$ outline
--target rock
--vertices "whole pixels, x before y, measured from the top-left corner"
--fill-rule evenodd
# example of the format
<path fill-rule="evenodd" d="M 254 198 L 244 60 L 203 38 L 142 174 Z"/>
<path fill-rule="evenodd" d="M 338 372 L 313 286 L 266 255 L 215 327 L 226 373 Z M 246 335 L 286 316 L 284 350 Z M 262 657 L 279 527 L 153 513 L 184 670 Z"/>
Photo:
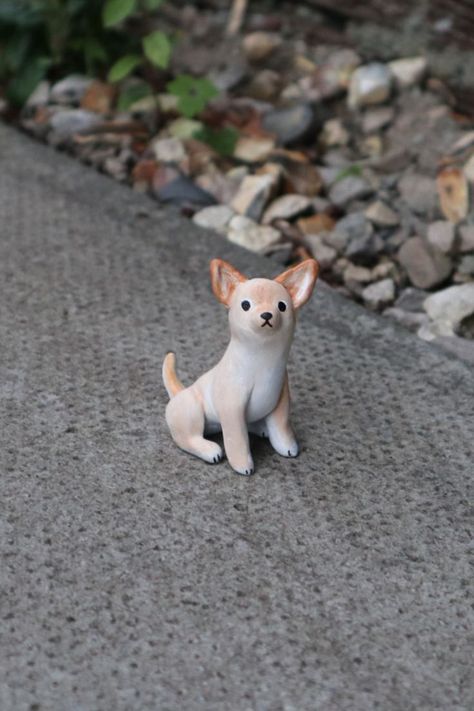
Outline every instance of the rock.
<path fill-rule="evenodd" d="M 244 178 L 238 190 L 231 203 L 232 209 L 238 213 L 254 220 L 259 221 L 264 210 L 270 198 L 271 193 L 275 183 L 275 179 L 272 175 L 264 174 L 262 175 L 249 175 Z"/>
<path fill-rule="evenodd" d="M 418 174 L 407 174 L 402 177 L 398 184 L 398 190 L 401 196 L 410 209 L 416 213 L 430 215 L 435 211 L 437 204 L 437 196 L 436 185 L 434 180 L 426 176 Z"/>
<path fill-rule="evenodd" d="M 234 151 L 234 158 L 249 163 L 258 162 L 266 160 L 275 146 L 274 140 L 270 138 L 244 136 L 240 136 L 236 144 Z"/>
<path fill-rule="evenodd" d="M 393 121 L 395 114 L 393 107 L 389 106 L 367 110 L 362 119 L 362 131 L 366 134 L 374 133 L 386 127 Z"/>
<path fill-rule="evenodd" d="M 297 225 L 304 235 L 315 235 L 324 232 L 330 232 L 334 229 L 335 221 L 331 216 L 325 213 L 321 213 L 305 218 L 298 219 Z"/>
<path fill-rule="evenodd" d="M 96 113 L 87 111 L 82 109 L 73 109 L 56 112 L 52 117 L 50 123 L 51 128 L 58 138 L 64 140 L 70 138 L 75 134 L 85 132 L 97 126 L 102 120 Z"/>
<path fill-rule="evenodd" d="M 282 161 L 284 172 L 285 191 L 290 192 L 311 197 L 315 197 L 320 193 L 323 186 L 323 182 L 320 174 L 317 168 L 312 164 L 300 161 L 292 160 Z"/>
<path fill-rule="evenodd" d="M 371 270 L 372 274 L 372 281 L 379 281 L 389 277 L 397 281 L 399 277 L 398 269 L 395 263 L 388 259 L 384 257 L 385 261 L 381 261 Z"/>
<path fill-rule="evenodd" d="M 399 216 L 381 200 L 377 200 L 368 207 L 365 212 L 365 216 L 375 225 L 386 227 L 394 227 L 398 225 L 400 221 Z"/>
<path fill-rule="evenodd" d="M 373 193 L 373 189 L 364 178 L 356 176 L 348 176 L 336 181 L 331 188 L 329 192 L 329 198 L 333 204 L 339 207 L 343 207 L 354 200 L 365 198 L 369 196 Z"/>
<path fill-rule="evenodd" d="M 428 64 L 425 57 L 419 56 L 421 57 L 406 58 L 395 60 L 389 63 L 388 66 L 394 78 L 396 84 L 398 88 L 402 89 L 410 87 L 420 83 L 426 73 Z"/>
<path fill-rule="evenodd" d="M 474 251 L 474 225 L 464 225 L 459 228 L 459 234 L 460 238 L 459 245 L 459 252 L 464 253 Z"/>
<path fill-rule="evenodd" d="M 110 111 L 116 92 L 115 87 L 109 84 L 94 79 L 87 87 L 86 90 L 81 99 L 80 104 L 81 108 L 98 113 L 104 114 Z"/>
<path fill-rule="evenodd" d="M 443 169 L 438 173 L 436 181 L 441 210 L 444 216 L 450 221 L 456 224 L 466 218 L 469 208 L 469 188 L 466 176 L 459 168 L 448 166 Z"/>
<path fill-rule="evenodd" d="M 474 182 L 474 153 L 473 153 L 464 165 L 463 170 L 464 174 L 469 182 L 472 183 Z"/>
<path fill-rule="evenodd" d="M 453 337 L 436 337 L 433 342 L 443 348 L 454 354 L 467 362 L 474 364 L 474 341 L 465 338 Z"/>
<path fill-rule="evenodd" d="M 120 157 L 112 156 L 105 159 L 103 167 L 105 173 L 111 176 L 115 179 L 124 182 L 127 178 L 128 172 L 126 163 L 119 158 Z"/>
<path fill-rule="evenodd" d="M 310 234 L 305 237 L 305 242 L 315 258 L 319 263 L 321 268 L 323 271 L 331 267 L 337 258 L 337 251 L 333 248 L 325 244 L 321 236 L 316 234 Z"/>
<path fill-rule="evenodd" d="M 371 270 L 364 267 L 358 266 L 350 262 L 343 272 L 344 285 L 350 290 L 350 292 L 360 297 L 365 286 L 371 282 L 372 275 L 371 274 Z"/>
<path fill-rule="evenodd" d="M 271 110 L 264 115 L 262 119 L 262 127 L 266 132 L 275 136 L 277 142 L 281 145 L 290 145 L 298 142 L 302 142 L 311 135 L 316 135 L 315 114 L 312 108 L 308 104 L 300 103 L 289 107 Z"/>
<path fill-rule="evenodd" d="M 474 276 L 474 254 L 468 254 L 461 259 L 458 265 L 457 270 L 460 274 Z"/>
<path fill-rule="evenodd" d="M 280 35 L 276 33 L 265 32 L 261 31 L 256 31 L 245 36 L 243 40 L 242 45 L 245 57 L 251 62 L 259 62 L 265 59 L 280 46 L 281 46 L 282 42 Z"/>
<path fill-rule="evenodd" d="M 391 307 L 383 311 L 384 316 L 388 316 L 394 319 L 406 328 L 413 332 L 417 332 L 422 326 L 426 326 L 429 322 L 428 316 L 422 312 L 416 312 L 406 311 L 397 307 Z"/>
<path fill-rule="evenodd" d="M 353 73 L 350 82 L 349 88 L 348 103 L 351 108 L 356 108 L 369 105 L 383 103 L 389 96 L 391 91 L 392 77 L 391 73 L 387 66 L 381 63 L 374 62 L 357 68 Z"/>
<path fill-rule="evenodd" d="M 452 286 L 432 294 L 425 299 L 424 304 L 424 309 L 432 321 L 436 324 L 437 330 L 437 335 L 452 336 L 457 334 L 463 320 L 474 315 L 474 282 Z"/>
<path fill-rule="evenodd" d="M 50 98 L 53 103 L 68 105 L 78 105 L 93 80 L 87 77 L 76 75 L 72 75 L 55 83 L 52 88 Z"/>
<path fill-rule="evenodd" d="M 423 310 L 423 304 L 429 293 L 419 288 L 408 287 L 401 292 L 395 303 L 395 306 L 405 311 L 412 312 L 419 312 Z"/>
<path fill-rule="evenodd" d="M 429 224 L 427 232 L 427 240 L 431 245 L 446 254 L 450 253 L 453 249 L 455 240 L 455 227 L 450 221 L 439 220 Z"/>
<path fill-rule="evenodd" d="M 245 91 L 246 95 L 261 101 L 270 101 L 275 100 L 281 90 L 282 82 L 281 75 L 273 70 L 268 69 L 264 69 L 254 75 L 250 83 L 246 86 Z"/>
<path fill-rule="evenodd" d="M 369 285 L 362 290 L 362 297 L 365 305 L 374 310 L 379 310 L 394 302 L 395 296 L 395 283 L 390 277 Z"/>
<path fill-rule="evenodd" d="M 323 146 L 327 148 L 347 145 L 349 141 L 349 133 L 340 119 L 336 118 L 326 121 L 323 125 L 319 139 Z"/>
<path fill-rule="evenodd" d="M 221 234 L 226 234 L 228 225 L 234 214 L 233 210 L 224 205 L 217 205 L 204 208 L 193 215 L 193 222 L 201 227 L 213 230 Z"/>
<path fill-rule="evenodd" d="M 311 209 L 312 205 L 311 200 L 305 196 L 294 194 L 288 194 L 280 197 L 273 201 L 263 214 L 262 224 L 269 224 L 276 219 L 281 219 L 290 220 Z"/>
<path fill-rule="evenodd" d="M 48 104 L 50 93 L 50 82 L 44 80 L 39 83 L 34 90 L 30 95 L 25 105 L 25 108 L 30 109 L 35 109 L 41 106 L 44 106 Z"/>
<path fill-rule="evenodd" d="M 156 159 L 160 162 L 165 163 L 174 163 L 178 164 L 186 158 L 186 153 L 182 141 L 174 137 L 169 138 L 159 138 L 154 140 L 152 144 L 152 148 Z"/>
<path fill-rule="evenodd" d="M 280 241 L 280 233 L 272 227 L 268 226 L 261 226 L 249 218 L 239 215 L 232 217 L 229 226 L 227 236 L 230 241 L 255 252 L 263 252 Z"/>
<path fill-rule="evenodd" d="M 247 64 L 244 60 L 234 56 L 232 56 L 231 61 L 223 68 L 219 67 L 210 71 L 208 75 L 210 80 L 219 91 L 223 93 L 230 91 L 238 87 L 247 78 L 248 70 Z"/>
<path fill-rule="evenodd" d="M 345 252 L 350 242 L 357 240 L 362 237 L 365 238 L 370 237 L 373 233 L 373 226 L 368 222 L 363 213 L 357 212 L 350 214 L 338 221 L 334 230 L 325 236 L 325 242 L 336 249 L 339 252 Z"/>
<path fill-rule="evenodd" d="M 215 204 L 215 198 L 208 192 L 199 187 L 188 178 L 184 176 L 180 176 L 165 185 L 155 192 L 157 196 L 162 202 L 178 205 L 207 206 Z"/>
<path fill-rule="evenodd" d="M 403 244 L 398 253 L 398 260 L 407 272 L 411 282 L 417 287 L 424 289 L 429 289 L 443 282 L 451 274 L 453 266 L 450 258 L 442 252 L 431 245 L 422 238 L 417 236 L 409 239 Z"/>

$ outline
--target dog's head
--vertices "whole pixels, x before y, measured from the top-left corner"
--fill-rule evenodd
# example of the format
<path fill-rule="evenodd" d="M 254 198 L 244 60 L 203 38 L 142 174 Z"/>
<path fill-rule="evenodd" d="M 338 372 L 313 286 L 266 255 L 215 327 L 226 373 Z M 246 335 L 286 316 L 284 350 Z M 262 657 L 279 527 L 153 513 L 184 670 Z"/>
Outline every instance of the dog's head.
<path fill-rule="evenodd" d="M 242 338 L 246 336 L 268 339 L 276 338 L 278 334 L 290 339 L 295 323 L 295 313 L 311 296 L 319 271 L 319 265 L 316 260 L 308 259 L 284 272 L 274 279 L 259 278 L 248 279 L 225 261 L 215 258 L 210 264 L 212 289 L 218 300 L 229 308 L 229 319 L 232 334 Z"/>

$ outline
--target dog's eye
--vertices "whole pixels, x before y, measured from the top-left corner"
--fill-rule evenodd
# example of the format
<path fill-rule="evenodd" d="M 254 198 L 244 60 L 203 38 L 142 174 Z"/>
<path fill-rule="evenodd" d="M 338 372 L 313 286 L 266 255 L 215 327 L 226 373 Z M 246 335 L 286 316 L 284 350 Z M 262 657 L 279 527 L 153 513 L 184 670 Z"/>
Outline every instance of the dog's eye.
<path fill-rule="evenodd" d="M 241 306 L 244 311 L 248 311 L 250 309 L 251 305 L 249 301 L 248 300 L 244 300 L 241 302 Z"/>
<path fill-rule="evenodd" d="M 278 307 L 281 312 L 283 312 L 285 311 L 287 307 L 285 303 L 285 302 L 280 301 L 278 304 Z"/>

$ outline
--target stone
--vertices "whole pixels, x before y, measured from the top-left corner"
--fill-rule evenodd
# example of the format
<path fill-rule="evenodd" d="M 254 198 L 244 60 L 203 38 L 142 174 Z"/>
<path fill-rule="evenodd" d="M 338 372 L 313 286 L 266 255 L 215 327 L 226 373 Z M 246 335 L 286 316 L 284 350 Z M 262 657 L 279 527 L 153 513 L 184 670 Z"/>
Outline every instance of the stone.
<path fill-rule="evenodd" d="M 234 213 L 232 209 L 224 205 L 217 205 L 213 206 L 209 206 L 198 212 L 193 216 L 193 222 L 203 228 L 213 230 L 221 234 L 225 235 L 230 221 L 234 215 Z"/>
<path fill-rule="evenodd" d="M 73 109 L 56 112 L 52 117 L 50 121 L 50 126 L 56 136 L 60 139 L 67 139 L 71 138 L 76 134 L 85 132 L 97 126 L 102 120 L 98 114 L 81 109 Z"/>
<path fill-rule="evenodd" d="M 186 158 L 186 152 L 183 144 L 181 140 L 175 137 L 171 137 L 169 138 L 158 138 L 153 141 L 152 145 L 152 149 L 156 159 L 160 162 L 165 163 L 174 163 L 178 164 Z"/>
<path fill-rule="evenodd" d="M 336 181 L 331 188 L 329 192 L 329 198 L 333 204 L 339 207 L 344 207 L 349 203 L 355 200 L 366 198 L 373 193 L 373 189 L 367 181 L 363 177 L 355 176 L 347 176 Z"/>
<path fill-rule="evenodd" d="M 282 85 L 281 75 L 279 73 L 269 69 L 263 69 L 255 74 L 250 82 L 245 88 L 246 95 L 261 101 L 271 101 L 275 100 L 279 93 Z"/>
<path fill-rule="evenodd" d="M 300 103 L 289 107 L 271 110 L 265 114 L 262 119 L 262 128 L 268 133 L 274 135 L 277 142 L 281 145 L 290 145 L 298 142 L 302 142 L 311 135 L 316 136 L 316 122 L 314 110 L 308 104 Z"/>
<path fill-rule="evenodd" d="M 453 249 L 456 235 L 453 223 L 445 220 L 437 220 L 429 225 L 427 231 L 427 239 L 430 244 L 445 254 L 449 254 Z"/>
<path fill-rule="evenodd" d="M 400 223 L 400 219 L 396 212 L 395 212 L 381 200 L 377 200 L 368 207 L 365 212 L 365 216 L 375 225 L 385 227 L 395 227 Z"/>
<path fill-rule="evenodd" d="M 271 138 L 243 136 L 243 135 L 239 137 L 234 150 L 234 158 L 245 162 L 252 163 L 266 160 L 275 146 L 275 141 Z"/>
<path fill-rule="evenodd" d="M 464 253 L 474 251 L 474 225 L 464 225 L 459 228 L 459 252 Z"/>
<path fill-rule="evenodd" d="M 26 101 L 25 108 L 30 109 L 35 109 L 39 107 L 47 105 L 49 100 L 51 86 L 49 81 L 45 80 L 40 81 L 34 90 L 30 95 Z"/>
<path fill-rule="evenodd" d="M 378 281 L 390 277 L 396 281 L 398 279 L 399 275 L 398 269 L 396 264 L 387 258 L 383 258 L 385 261 L 381 261 L 372 268 L 372 277 L 373 281 Z"/>
<path fill-rule="evenodd" d="M 401 89 L 408 88 L 420 83 L 427 71 L 428 63 L 425 57 L 421 56 L 395 60 L 389 63 L 388 66 L 394 78 L 397 87 Z"/>
<path fill-rule="evenodd" d="M 321 213 L 304 218 L 301 218 L 297 221 L 297 225 L 304 235 L 315 235 L 324 232 L 331 232 L 336 224 L 334 218 L 325 213 Z M 312 205 L 314 208 L 314 204 L 312 201 Z"/>
<path fill-rule="evenodd" d="M 261 175 L 248 175 L 242 181 L 238 190 L 231 203 L 232 209 L 236 212 L 257 221 L 259 221 L 266 206 L 270 198 L 275 182 L 274 176 L 266 174 Z"/>
<path fill-rule="evenodd" d="M 423 304 L 428 294 L 428 292 L 424 290 L 412 287 L 406 287 L 400 294 L 395 302 L 395 306 L 407 312 L 419 312 L 423 310 Z"/>
<path fill-rule="evenodd" d="M 429 289 L 445 281 L 452 272 L 453 265 L 451 259 L 438 249 L 432 246 L 421 237 L 416 236 L 407 240 L 402 246 L 398 253 L 398 260 L 401 265 L 406 271 L 412 283 L 417 287 L 424 289 Z"/>
<path fill-rule="evenodd" d="M 349 262 L 349 263 L 344 271 L 344 280 L 346 284 L 352 281 L 357 282 L 361 284 L 367 284 L 371 282 L 372 277 L 371 270 L 365 267 L 359 266 Z"/>
<path fill-rule="evenodd" d="M 179 177 L 163 186 L 155 193 L 160 201 L 177 205 L 207 206 L 215 204 L 215 198 L 208 192 L 197 185 L 191 180 L 185 176 L 179 176 Z"/>
<path fill-rule="evenodd" d="M 416 332 L 423 326 L 427 326 L 430 320 L 426 314 L 427 313 L 406 311 L 400 308 L 394 306 L 386 309 L 383 311 L 383 315 L 394 319 L 400 324 L 412 332 Z"/>
<path fill-rule="evenodd" d="M 305 236 L 305 242 L 312 254 L 319 263 L 322 270 L 328 270 L 337 259 L 337 250 L 325 244 L 321 235 L 314 234 L 310 234 Z"/>
<path fill-rule="evenodd" d="M 256 31 L 245 36 L 242 42 L 242 46 L 246 59 L 251 62 L 259 62 L 265 59 L 277 49 L 281 46 L 282 42 L 280 35 L 275 33 L 260 31 Z"/>
<path fill-rule="evenodd" d="M 348 99 L 348 103 L 351 108 L 357 108 L 369 105 L 382 103 L 390 96 L 392 81 L 392 76 L 390 71 L 385 64 L 376 62 L 358 67 L 353 73 L 350 81 Z"/>
<path fill-rule="evenodd" d="M 436 182 L 440 206 L 443 215 L 450 221 L 457 224 L 466 218 L 469 210 L 469 185 L 466 176 L 461 169 L 454 166 L 447 166 L 438 172 Z"/>
<path fill-rule="evenodd" d="M 402 198 L 411 210 L 418 214 L 430 215 L 435 211 L 437 204 L 437 196 L 436 183 L 432 178 L 419 174 L 407 174 L 402 177 L 398 183 L 398 190 Z"/>
<path fill-rule="evenodd" d="M 387 278 L 369 285 L 362 290 L 362 297 L 365 305 L 374 310 L 379 310 L 393 303 L 395 296 L 395 284 L 392 278 Z"/>
<path fill-rule="evenodd" d="M 457 271 L 461 274 L 474 276 L 474 254 L 470 254 L 463 256 L 459 263 L 457 267 Z"/>
<path fill-rule="evenodd" d="M 423 305 L 426 312 L 432 321 L 437 325 L 438 331 L 438 335 L 446 335 L 444 336 L 456 335 L 460 326 L 462 321 L 466 318 L 474 315 L 474 282 L 452 286 L 432 294 L 426 298 Z"/>
<path fill-rule="evenodd" d="M 474 182 L 474 153 L 473 153 L 463 166 L 463 170 L 464 174 L 469 182 L 472 183 Z"/>
<path fill-rule="evenodd" d="M 388 106 L 386 107 L 380 107 L 367 110 L 362 117 L 362 130 L 365 134 L 369 134 L 377 132 L 386 127 L 393 121 L 395 114 L 394 107 Z"/>
<path fill-rule="evenodd" d="M 230 220 L 227 236 L 230 241 L 254 252 L 263 252 L 280 241 L 280 234 L 277 230 L 270 226 L 262 226 L 245 216 L 237 215 Z"/>
<path fill-rule="evenodd" d="M 263 224 L 269 224 L 276 219 L 281 219 L 290 220 L 306 212 L 312 208 L 312 201 L 306 196 L 294 194 L 288 194 L 280 197 L 273 201 L 266 210 L 262 220 Z"/>
<path fill-rule="evenodd" d="M 98 113 L 105 114 L 109 112 L 116 94 L 116 90 L 114 86 L 98 80 L 93 80 L 87 87 L 80 101 L 81 108 Z"/>
<path fill-rule="evenodd" d="M 215 87 L 222 93 L 231 91 L 239 86 L 246 80 L 248 72 L 248 66 L 244 59 L 232 56 L 231 61 L 223 68 L 219 67 L 211 70 L 208 75 Z"/>
<path fill-rule="evenodd" d="M 348 215 L 337 222 L 334 230 L 325 236 L 325 242 L 336 249 L 340 252 L 345 252 L 350 242 L 360 239 L 361 237 L 365 239 L 369 237 L 373 234 L 373 228 L 362 212 L 355 212 Z"/>
<path fill-rule="evenodd" d="M 323 181 L 319 171 L 314 165 L 302 161 L 292 160 L 282 161 L 284 172 L 285 191 L 290 192 L 311 197 L 315 197 L 321 192 L 323 185 Z"/>
<path fill-rule="evenodd" d="M 55 83 L 52 87 L 50 96 L 50 100 L 54 103 L 69 105 L 79 105 L 80 102 L 89 86 L 94 81 L 90 78 L 78 75 L 72 75 Z"/>
<path fill-rule="evenodd" d="M 474 365 L 474 340 L 469 340 L 466 338 L 441 336 L 434 339 L 432 342 L 438 345 L 462 360 Z"/>
<path fill-rule="evenodd" d="M 326 121 L 323 125 L 319 139 L 323 146 L 328 148 L 347 145 L 349 141 L 349 132 L 344 126 L 341 120 L 337 118 L 334 118 Z"/>

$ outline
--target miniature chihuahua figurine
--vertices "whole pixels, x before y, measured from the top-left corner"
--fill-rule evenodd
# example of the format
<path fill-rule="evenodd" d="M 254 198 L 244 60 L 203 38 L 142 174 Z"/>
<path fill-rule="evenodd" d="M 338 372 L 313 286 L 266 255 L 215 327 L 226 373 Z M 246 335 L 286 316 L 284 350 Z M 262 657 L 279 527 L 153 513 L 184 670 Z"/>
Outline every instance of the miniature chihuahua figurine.
<path fill-rule="evenodd" d="M 264 278 L 248 279 L 223 260 L 213 259 L 210 265 L 212 289 L 217 299 L 228 308 L 231 337 L 228 347 L 219 363 L 186 389 L 175 373 L 175 355 L 168 352 L 163 363 L 163 378 L 170 400 L 166 409 L 166 419 L 174 441 L 182 449 L 210 463 L 219 463 L 223 454 L 220 445 L 204 437 L 222 430 L 225 450 L 229 463 L 238 474 L 253 475 L 254 466 L 249 446 L 249 431 L 263 437 L 268 437 L 274 449 L 284 457 L 297 457 L 299 450 L 289 419 L 290 401 L 287 372 L 287 361 L 294 331 L 296 311 L 310 298 L 319 272 L 317 260 L 309 259 L 286 271 L 273 280 Z"/>

